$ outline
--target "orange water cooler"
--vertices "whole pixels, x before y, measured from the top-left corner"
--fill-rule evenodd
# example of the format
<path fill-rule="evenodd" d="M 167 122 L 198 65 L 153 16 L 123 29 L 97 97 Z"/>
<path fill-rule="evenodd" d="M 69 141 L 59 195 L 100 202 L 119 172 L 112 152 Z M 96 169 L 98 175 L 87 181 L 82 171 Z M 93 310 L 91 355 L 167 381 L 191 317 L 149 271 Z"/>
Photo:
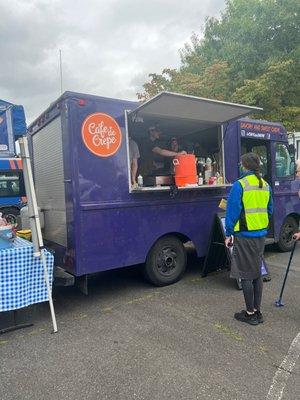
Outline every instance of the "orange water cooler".
<path fill-rule="evenodd" d="M 176 156 L 173 160 L 175 175 L 175 182 L 176 186 L 180 187 L 188 185 L 192 185 L 197 184 L 197 178 L 196 159 L 195 155 L 191 154 L 184 154 Z"/>

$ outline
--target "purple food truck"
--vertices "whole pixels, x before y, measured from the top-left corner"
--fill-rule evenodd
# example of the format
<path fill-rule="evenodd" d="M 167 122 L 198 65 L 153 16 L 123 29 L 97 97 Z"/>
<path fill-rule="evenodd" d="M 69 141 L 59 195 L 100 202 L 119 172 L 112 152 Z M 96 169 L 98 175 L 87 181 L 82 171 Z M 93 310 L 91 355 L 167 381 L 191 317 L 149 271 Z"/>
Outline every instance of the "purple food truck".
<path fill-rule="evenodd" d="M 38 203 L 44 213 L 45 225 L 43 235 L 47 244 L 55 250 L 56 264 L 72 275 L 83 280 L 90 274 L 111 269 L 142 264 L 147 278 L 156 285 L 165 285 L 173 283 L 180 279 L 186 268 L 186 255 L 184 243 L 191 241 L 199 257 L 205 256 L 212 224 L 222 198 L 226 198 L 231 185 L 239 177 L 239 160 L 242 153 L 250 151 L 256 152 L 261 157 L 263 176 L 273 188 L 275 210 L 269 236 L 284 251 L 290 250 L 292 245 L 292 235 L 299 227 L 300 204 L 295 173 L 294 153 L 288 143 L 285 129 L 281 124 L 249 119 L 245 115 L 258 110 L 254 107 L 166 92 L 161 93 L 144 103 L 140 103 L 70 92 L 66 92 L 31 124 L 28 131 L 32 155 L 34 176 Z M 133 138 L 140 150 L 139 169 L 150 150 L 148 132 L 149 126 L 158 126 L 162 136 L 160 146 L 168 148 L 171 138 L 176 137 L 182 148 L 196 156 L 198 169 L 210 159 L 212 174 L 219 177 L 210 184 L 176 187 L 172 178 L 172 163 L 159 175 L 142 170 L 143 186 L 132 186 L 130 176 L 129 137 Z"/>

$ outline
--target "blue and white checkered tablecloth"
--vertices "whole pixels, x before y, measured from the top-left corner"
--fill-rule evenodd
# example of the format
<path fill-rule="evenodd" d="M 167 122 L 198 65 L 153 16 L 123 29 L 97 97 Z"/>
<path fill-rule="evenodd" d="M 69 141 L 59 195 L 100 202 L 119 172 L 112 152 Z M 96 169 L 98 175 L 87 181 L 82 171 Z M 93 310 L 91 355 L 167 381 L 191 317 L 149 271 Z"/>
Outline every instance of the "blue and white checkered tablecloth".
<path fill-rule="evenodd" d="M 32 243 L 21 238 L 15 238 L 13 242 L 13 247 L 0 250 L 0 312 L 14 310 L 25 307 L 31 304 L 43 302 L 48 300 L 48 295 L 44 275 L 43 265 L 41 261 L 40 257 L 34 257 L 33 252 L 33 247 Z M 49 252 L 44 249 L 46 259 L 50 285 L 52 287 L 54 256 Z"/>

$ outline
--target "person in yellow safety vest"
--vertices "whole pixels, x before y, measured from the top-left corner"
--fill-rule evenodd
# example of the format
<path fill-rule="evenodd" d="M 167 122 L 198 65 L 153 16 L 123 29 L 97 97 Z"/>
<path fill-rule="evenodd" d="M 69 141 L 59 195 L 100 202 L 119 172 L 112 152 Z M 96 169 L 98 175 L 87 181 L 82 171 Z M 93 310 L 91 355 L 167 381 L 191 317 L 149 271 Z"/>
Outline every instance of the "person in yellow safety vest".
<path fill-rule="evenodd" d="M 265 236 L 267 235 L 270 218 L 273 212 L 273 205 L 271 189 L 267 182 L 262 179 L 260 172 L 260 157 L 254 153 L 248 153 L 241 156 L 242 176 L 232 186 L 227 203 L 225 224 L 226 234 L 225 245 L 229 247 L 233 246 L 230 277 L 240 279 L 246 305 L 246 309 L 234 314 L 234 319 L 254 325 L 264 322 L 260 307 L 261 303 L 263 285 L 261 275 L 261 268 L 265 242 Z"/>

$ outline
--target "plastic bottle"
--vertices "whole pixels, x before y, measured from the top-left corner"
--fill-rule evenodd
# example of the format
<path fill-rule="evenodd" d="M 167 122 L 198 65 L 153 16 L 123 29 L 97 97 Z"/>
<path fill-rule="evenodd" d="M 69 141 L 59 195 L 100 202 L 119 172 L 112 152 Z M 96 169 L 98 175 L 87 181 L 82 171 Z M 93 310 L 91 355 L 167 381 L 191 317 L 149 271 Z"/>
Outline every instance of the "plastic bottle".
<path fill-rule="evenodd" d="M 212 162 L 211 158 L 208 157 L 206 160 L 206 168 L 207 170 L 211 170 L 212 168 Z"/>
<path fill-rule="evenodd" d="M 202 183 L 204 183 L 202 174 L 200 171 L 198 178 L 198 185 L 200 186 L 204 184 Z"/>
<path fill-rule="evenodd" d="M 218 185 L 223 184 L 223 178 L 218 171 L 216 174 L 217 179 L 217 183 Z"/>
<path fill-rule="evenodd" d="M 138 186 L 139 187 L 143 187 L 143 177 L 140 175 L 139 175 L 137 180 Z"/>
<path fill-rule="evenodd" d="M 209 179 L 212 175 L 212 161 L 209 157 L 206 159 L 205 170 L 205 181 L 208 185 Z"/>

